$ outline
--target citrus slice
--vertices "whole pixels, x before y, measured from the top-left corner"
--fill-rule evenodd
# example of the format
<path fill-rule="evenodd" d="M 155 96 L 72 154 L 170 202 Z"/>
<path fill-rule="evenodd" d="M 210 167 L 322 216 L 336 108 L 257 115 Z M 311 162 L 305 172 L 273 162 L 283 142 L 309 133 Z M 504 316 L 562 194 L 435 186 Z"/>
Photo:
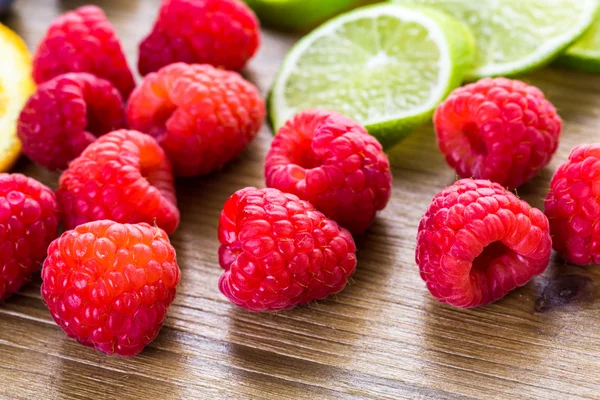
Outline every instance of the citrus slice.
<path fill-rule="evenodd" d="M 479 0 L 475 1 L 453 0 L 392 0 L 396 3 L 431 7 L 448 13 L 469 25 L 477 41 L 477 52 L 474 67 L 468 74 L 467 78 L 473 80 L 487 76 L 510 76 L 525 72 L 550 62 L 574 42 L 589 28 L 597 13 L 599 2 L 595 0 Z"/>
<path fill-rule="evenodd" d="M 430 119 L 432 112 L 449 92 L 460 84 L 473 59 L 474 41 L 467 27 L 455 19 L 439 12 L 389 4 L 360 8 L 332 19 L 302 39 L 287 55 L 273 85 L 269 101 L 270 118 L 276 130 L 298 111 L 310 108 L 327 109 L 337 111 L 361 123 L 388 149 L 416 127 Z"/>
<path fill-rule="evenodd" d="M 0 72 L 0 173 L 9 170 L 16 161 L 20 154 L 21 146 L 16 134 L 16 122 L 23 106 L 35 89 L 35 85 L 31 77 L 31 56 L 25 44 L 17 34 L 0 23 Z"/>
<path fill-rule="evenodd" d="M 245 0 L 248 5 L 253 9 L 261 21 L 270 26 L 285 29 L 300 30 L 312 27 L 332 16 L 357 5 L 362 0 L 329 0 L 325 1 L 321 0 Z"/>
<path fill-rule="evenodd" d="M 568 48 L 566 52 L 558 58 L 557 62 L 562 65 L 568 66 L 577 69 L 590 72 L 600 72 L 600 15 L 598 15 L 592 25 L 580 39 L 575 44 Z"/>

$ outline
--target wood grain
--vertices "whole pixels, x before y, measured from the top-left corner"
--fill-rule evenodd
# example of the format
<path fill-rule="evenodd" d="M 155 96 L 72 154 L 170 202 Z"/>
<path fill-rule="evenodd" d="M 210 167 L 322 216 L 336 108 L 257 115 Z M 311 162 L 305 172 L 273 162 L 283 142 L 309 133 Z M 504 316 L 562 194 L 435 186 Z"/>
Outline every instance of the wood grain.
<path fill-rule="evenodd" d="M 456 178 L 454 172 L 447 167 L 436 148 L 431 127 L 422 128 L 393 151 L 394 183 L 393 199 L 368 233 L 358 239 L 359 267 L 351 285 L 334 298 L 279 314 L 252 314 L 231 305 L 218 291 L 217 222 L 220 208 L 229 195 L 243 186 L 263 186 L 262 163 L 272 135 L 266 126 L 243 156 L 220 173 L 176 182 L 183 223 L 172 239 L 177 249 L 182 272 L 181 287 L 159 337 L 138 357 L 128 360 L 103 356 L 66 338 L 51 319 L 39 296 L 39 278 L 4 304 L 0 304 L 0 398 L 23 399 L 79 399 L 96 398 L 189 399 L 193 398 L 350 399 L 374 398 L 389 399 L 537 399 L 600 398 L 600 301 L 596 300 L 600 269 L 571 267 L 554 260 L 547 273 L 493 305 L 467 312 L 436 303 L 429 295 L 414 263 L 415 235 L 419 218 L 433 195 Z M 600 76 L 549 68 L 524 78 L 541 87 L 555 103 L 566 123 L 560 149 L 550 166 L 518 191 L 520 196 L 540 208 L 553 171 L 575 145 L 599 140 L 600 106 Z M 132 66 L 136 63 L 136 45 L 150 28 L 159 0 L 109 0 L 92 2 L 104 7 L 122 40 Z M 49 22 L 62 11 L 81 5 L 85 1 L 17 0 L 15 12 L 3 21 L 21 34 L 34 49 Z M 244 73 L 265 95 L 284 53 L 297 38 L 265 30 L 263 48 Z M 57 177 L 22 159 L 16 169 L 55 187 Z"/>

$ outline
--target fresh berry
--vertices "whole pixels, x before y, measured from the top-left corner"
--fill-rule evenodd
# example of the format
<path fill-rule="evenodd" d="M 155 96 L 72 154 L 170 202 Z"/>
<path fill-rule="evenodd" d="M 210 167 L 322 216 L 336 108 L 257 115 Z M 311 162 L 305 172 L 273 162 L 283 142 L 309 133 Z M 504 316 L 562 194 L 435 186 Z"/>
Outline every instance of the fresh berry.
<path fill-rule="evenodd" d="M 83 150 L 99 136 L 117 129 L 124 127 L 125 117 L 123 100 L 117 89 L 108 81 L 87 73 L 68 73 L 54 78 L 40 85 L 22 110 L 18 123 L 17 132 L 23 146 L 23 151 L 31 160 L 52 170 L 61 170 L 66 168 L 69 162 L 81 154 Z"/>
<path fill-rule="evenodd" d="M 131 225 L 105 220 L 87 223 L 65 233 L 49 245 L 47 259 L 43 264 L 41 294 L 55 322 L 64 330 L 67 335 L 85 345 L 107 354 L 129 357 L 136 355 L 156 337 L 163 324 L 167 310 L 175 296 L 180 277 L 175 251 L 164 231 L 144 223 Z"/>
<path fill-rule="evenodd" d="M 56 213 L 57 208 L 55 195 L 50 189 L 33 179 L 20 174 L 10 174 L 2 173 L 0 177 L 0 300 L 4 300 L 17 291 L 30 280 L 32 274 L 39 270 L 46 255 L 46 251 L 50 242 L 56 238 L 58 221 Z"/>
<path fill-rule="evenodd" d="M 331 111 L 308 110 L 299 113 L 281 128 L 272 143 L 271 148 L 266 158 L 265 171 L 267 186 L 291 193 L 309 202 L 326 215 L 354 233 L 364 232 L 373 222 L 376 212 L 383 209 L 390 199 L 392 179 L 389 162 L 379 142 L 366 131 L 362 126 L 350 119 Z"/>
<path fill-rule="evenodd" d="M 265 105 L 256 88 L 235 72 L 220 70 L 208 65 L 192 65 L 178 63 L 166 67 L 155 73 L 149 74 L 132 94 L 127 109 L 127 117 L 131 128 L 154 136 L 163 147 L 172 164 L 176 176 L 192 176 L 206 174 L 218 169 L 241 153 L 258 133 L 265 115 Z"/>
<path fill-rule="evenodd" d="M 114 84 L 126 99 L 136 84 L 129 68 L 120 43 L 112 26 L 101 9 L 92 5 L 81 7 L 73 11 L 68 12 L 59 17 L 52 23 L 38 47 L 33 62 L 33 77 L 37 83 L 42 83 L 62 74 L 70 72 L 87 72 L 108 80 Z"/>
<path fill-rule="evenodd" d="M 542 273 L 548 265 L 551 252 L 551 241 L 547 219 L 541 211 L 532 207 L 498 184 L 485 180 L 462 179 L 436 195 L 419 224 L 416 253 L 416 260 L 422 277 L 432 295 L 440 301 L 457 307 L 468 308 L 489 304 L 503 297 L 510 291 L 525 284 L 534 276 Z"/>
<path fill-rule="evenodd" d="M 462 178 L 488 179 L 509 188 L 516 188 L 536 175 L 551 159 L 557 148 L 562 124 L 554 106 L 547 100 L 539 89 L 520 81 L 503 78 L 485 78 L 475 83 L 456 89 L 437 109 L 434 118 L 434 122 L 439 147 L 449 164 Z"/>
<path fill-rule="evenodd" d="M 313 208 L 310 203 L 298 199 L 295 195 L 283 193 L 276 189 L 245 188 L 237 192 L 227 201 L 221 214 L 218 232 L 220 244 L 219 263 L 225 271 L 218 282 L 221 292 L 235 304 L 252 311 L 277 311 L 291 308 L 342 291 L 356 268 L 356 248 L 351 234 Z"/>
<path fill-rule="evenodd" d="M 68 168 L 60 177 L 58 190 L 56 192 L 63 223 L 66 229 L 72 229 L 79 225 L 92 221 L 107 219 L 122 223 L 135 223 L 144 222 L 157 225 L 171 235 L 179 224 L 180 215 L 177 206 L 171 168 L 163 150 L 152 137 L 135 131 L 119 130 L 102 136 L 84 150 L 81 156 L 72 161 Z"/>
<path fill-rule="evenodd" d="M 600 264 L 600 143 L 579 145 L 571 153 L 567 161 L 559 167 L 552 179 L 549 192 L 545 202 L 545 212 L 550 222 L 550 226 L 554 248 L 560 256 L 568 262 L 579 265 Z"/>
<path fill-rule="evenodd" d="M 138 67 L 140 74 L 145 75 L 177 62 L 183 62 L 191 64 L 210 64 L 214 66 L 236 71 L 242 69 L 250 58 L 256 53 L 260 43 L 260 32 L 258 20 L 252 11 L 240 0 L 164 0 L 152 32 L 141 42 Z"/>

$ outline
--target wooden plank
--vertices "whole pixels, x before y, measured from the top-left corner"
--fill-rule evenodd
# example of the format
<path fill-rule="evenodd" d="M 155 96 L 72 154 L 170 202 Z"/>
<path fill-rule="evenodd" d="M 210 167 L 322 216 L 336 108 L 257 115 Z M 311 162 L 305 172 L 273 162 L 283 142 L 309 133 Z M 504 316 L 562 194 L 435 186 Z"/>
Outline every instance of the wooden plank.
<path fill-rule="evenodd" d="M 600 398 L 600 304 L 597 300 L 600 269 L 570 267 L 555 259 L 547 273 L 493 305 L 468 312 L 441 305 L 430 297 L 414 263 L 415 236 L 419 218 L 433 195 L 455 179 L 455 173 L 447 167 L 437 149 L 430 125 L 422 128 L 392 152 L 394 182 L 393 199 L 368 233 L 358 239 L 359 267 L 350 287 L 328 300 L 278 314 L 252 314 L 231 305 L 218 291 L 217 222 L 221 206 L 231 193 L 245 186 L 263 186 L 262 164 L 272 136 L 266 126 L 244 155 L 220 172 L 207 177 L 177 181 L 177 189 L 182 215 L 182 226 L 172 237 L 182 269 L 181 287 L 159 337 L 138 357 L 128 360 L 100 355 L 68 339 L 51 319 L 39 296 L 39 278 L 0 307 L 0 398 L 84 399 L 89 398 L 237 398 L 312 399 L 405 398 L 417 399 L 512 398 L 535 399 Z M 598 121 L 600 117 L 600 77 L 550 68 L 523 78 L 541 87 L 557 106 L 565 122 L 561 146 L 551 165 L 518 191 L 520 196 L 540 208 L 553 172 L 576 144 L 598 140 Z M 159 0 L 106 0 L 92 2 L 104 8 L 122 39 L 131 65 L 135 65 L 137 43 L 149 31 Z M 22 35 L 33 50 L 49 23 L 59 12 L 82 5 L 84 1 L 19 0 L 14 14 L 4 21 Z M 282 57 L 296 37 L 264 30 L 262 50 L 243 73 L 266 94 Z M 22 160 L 17 169 L 55 188 L 57 176 Z"/>

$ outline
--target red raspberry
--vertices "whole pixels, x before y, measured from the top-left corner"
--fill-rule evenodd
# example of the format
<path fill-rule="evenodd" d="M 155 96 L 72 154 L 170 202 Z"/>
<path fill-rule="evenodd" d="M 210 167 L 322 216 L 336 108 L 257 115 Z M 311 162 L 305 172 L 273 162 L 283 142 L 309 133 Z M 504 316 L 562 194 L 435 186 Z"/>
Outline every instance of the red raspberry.
<path fill-rule="evenodd" d="M 551 252 L 551 241 L 547 219 L 541 211 L 532 207 L 496 183 L 485 180 L 462 179 L 436 195 L 419 224 L 416 253 L 416 260 L 422 277 L 432 295 L 442 302 L 464 308 L 474 307 L 491 303 L 503 297 L 510 291 L 525 284 L 535 275 L 541 274 L 547 267 Z"/>
<path fill-rule="evenodd" d="M 96 349 L 104 353 L 128 357 L 136 355 L 156 337 L 163 324 L 167 310 L 175 296 L 181 274 L 176 259 L 175 250 L 170 243 L 167 234 L 159 228 L 144 223 L 131 225 L 104 220 L 87 223 L 65 233 L 50 244 L 42 272 L 41 294 L 53 318 L 69 337 L 74 338 L 82 344 Z"/>
<path fill-rule="evenodd" d="M 99 136 L 117 129 L 124 127 L 125 119 L 123 100 L 117 89 L 108 81 L 87 73 L 68 73 L 54 78 L 40 85 L 22 110 L 18 123 L 18 136 L 22 143 L 24 153 L 31 159 L 41 165 L 53 170 L 65 169 L 70 161 L 80 155 L 83 150 Z"/>
<path fill-rule="evenodd" d="M 389 161 L 378 141 L 356 122 L 332 111 L 308 110 L 300 113 L 286 123 L 279 131 L 272 143 L 271 148 L 266 158 L 265 171 L 267 186 L 276 188 L 285 192 L 292 193 L 309 202 L 326 215 L 354 233 L 362 233 L 371 225 L 377 212 L 385 207 L 390 197 L 392 180 Z"/>
<path fill-rule="evenodd" d="M 185 62 L 191 64 L 209 64 L 231 70 L 240 70 L 256 52 L 260 43 L 260 30 L 259 23 L 255 15 L 243 2 L 236 0 L 164 0 L 152 32 L 141 42 L 138 67 L 141 75 L 157 71 L 163 67 L 176 62 Z"/>
<path fill-rule="evenodd" d="M 108 80 L 114 84 L 126 99 L 136 84 L 129 68 L 120 43 L 112 26 L 101 9 L 95 6 L 85 6 L 59 16 L 50 26 L 45 36 L 39 45 L 33 60 L 33 77 L 38 84 L 47 81 L 58 75 L 70 72 L 88 72 Z"/>
<path fill-rule="evenodd" d="M 57 235 L 58 219 L 56 213 L 57 208 L 55 195 L 50 189 L 33 179 L 20 174 L 10 174 L 2 173 L 0 177 L 0 300 L 4 300 L 20 289 L 23 285 L 29 281 L 33 273 L 39 270 L 49 244 Z"/>
<path fill-rule="evenodd" d="M 170 234 L 174 232 L 180 219 L 170 165 L 162 149 L 152 137 L 135 131 L 121 130 L 106 134 L 87 147 L 81 156 L 72 161 L 68 168 L 60 177 L 58 189 L 56 193 L 62 215 L 62 221 L 66 229 L 71 229 L 86 222 L 107 219 L 123 223 L 136 223 L 140 222 L 155 223 Z"/>
<path fill-rule="evenodd" d="M 539 89 L 519 81 L 502 78 L 485 78 L 475 83 L 456 89 L 436 110 L 434 121 L 439 147 L 449 164 L 463 178 L 489 179 L 509 188 L 516 188 L 537 174 L 551 159 L 557 148 L 562 122 L 553 105 L 547 100 Z"/>
<path fill-rule="evenodd" d="M 545 202 L 545 212 L 550 222 L 551 233 L 553 238 L 553 246 L 560 256 L 570 263 L 579 265 L 600 264 L 600 143 L 579 145 L 571 153 L 567 161 L 559 167 L 552 179 L 549 192 Z"/>
<path fill-rule="evenodd" d="M 131 128 L 147 133 L 155 137 L 165 150 L 173 166 L 175 176 L 190 176 L 206 174 L 218 169 L 241 153 L 258 133 L 265 115 L 265 105 L 256 88 L 236 73 L 217 69 L 207 65 L 192 65 L 178 63 L 166 67 L 155 73 L 148 75 L 132 94 L 127 109 L 127 116 Z"/>
<path fill-rule="evenodd" d="M 221 246 L 219 250 L 219 263 L 225 271 L 219 281 L 220 291 L 235 304 L 252 311 L 277 311 L 291 308 L 342 291 L 356 268 L 356 246 L 350 233 L 314 209 L 310 203 L 300 200 L 294 195 L 283 193 L 276 189 L 245 188 L 237 192 L 227 201 L 221 214 L 218 233 Z"/>

